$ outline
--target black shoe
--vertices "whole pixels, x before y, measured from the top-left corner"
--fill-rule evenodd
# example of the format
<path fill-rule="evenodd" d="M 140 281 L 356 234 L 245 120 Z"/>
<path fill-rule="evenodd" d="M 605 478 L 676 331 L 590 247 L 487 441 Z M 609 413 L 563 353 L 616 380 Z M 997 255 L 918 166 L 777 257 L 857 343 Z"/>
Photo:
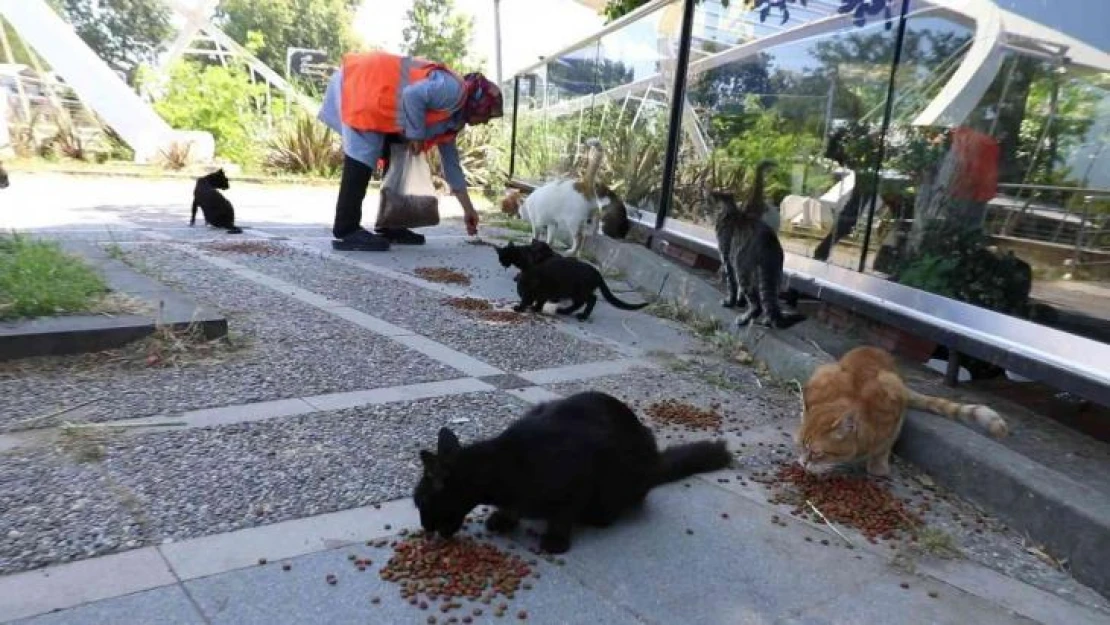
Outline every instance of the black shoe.
<path fill-rule="evenodd" d="M 360 229 L 338 240 L 331 241 L 333 249 L 343 251 L 388 251 L 390 248 L 390 241 L 382 237 Z"/>
<path fill-rule="evenodd" d="M 403 228 L 391 229 L 378 229 L 377 234 L 387 239 L 391 242 L 401 245 L 425 245 L 425 236 L 408 229 Z"/>

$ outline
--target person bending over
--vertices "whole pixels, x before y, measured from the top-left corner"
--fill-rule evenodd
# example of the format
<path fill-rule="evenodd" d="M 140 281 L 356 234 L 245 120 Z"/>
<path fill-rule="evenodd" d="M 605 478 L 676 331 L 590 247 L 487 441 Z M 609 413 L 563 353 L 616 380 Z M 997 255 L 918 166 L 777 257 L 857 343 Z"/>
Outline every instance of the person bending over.
<path fill-rule="evenodd" d="M 387 229 L 372 233 L 361 227 L 362 205 L 375 166 L 381 156 L 388 157 L 387 145 L 402 140 L 413 153 L 428 152 L 433 146 L 438 148 L 444 174 L 452 193 L 462 205 L 467 234 L 477 234 L 478 216 L 468 194 L 465 177 L 460 164 L 456 138 L 466 125 L 481 125 L 503 115 L 503 99 L 499 88 L 480 73 L 471 73 L 461 77 L 443 65 L 422 59 L 374 51 L 344 55 L 341 68 L 330 79 L 318 119 L 341 135 L 344 158 L 333 228 L 333 247 L 339 250 L 386 251 L 391 244 L 422 245 L 425 237 L 408 229 Z"/>

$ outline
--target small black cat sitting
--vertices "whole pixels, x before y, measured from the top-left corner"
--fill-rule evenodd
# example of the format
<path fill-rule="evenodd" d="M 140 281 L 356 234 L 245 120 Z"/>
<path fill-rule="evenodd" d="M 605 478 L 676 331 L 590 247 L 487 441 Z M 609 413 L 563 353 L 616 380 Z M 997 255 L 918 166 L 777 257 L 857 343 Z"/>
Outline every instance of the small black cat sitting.
<path fill-rule="evenodd" d="M 0 189 L 3 189 L 9 187 L 9 177 L 7 172 L 3 166 L 0 162 Z"/>
<path fill-rule="evenodd" d="M 498 436 L 463 446 L 448 427 L 439 431 L 437 452 L 419 451 L 424 471 L 413 496 L 425 531 L 449 538 L 459 530 L 467 514 L 478 505 L 493 505 L 498 509 L 485 521 L 488 531 L 505 532 L 512 530 L 521 518 L 543 520 L 548 524 L 540 548 L 554 554 L 569 550 L 572 527 L 575 522 L 600 527 L 609 526 L 624 512 L 640 504 L 653 487 L 700 473 L 726 468 L 732 461 L 724 441 L 705 441 L 672 446 L 660 452 L 652 433 L 628 406 L 616 398 L 600 392 L 588 391 L 533 407 Z"/>
<path fill-rule="evenodd" d="M 216 171 L 198 178 L 194 189 L 191 213 L 190 226 L 195 225 L 198 206 L 201 210 L 206 224 L 225 229 L 231 234 L 243 233 L 241 229 L 235 226 L 234 208 L 230 202 L 220 191 L 229 189 L 229 181 L 222 167 Z"/>

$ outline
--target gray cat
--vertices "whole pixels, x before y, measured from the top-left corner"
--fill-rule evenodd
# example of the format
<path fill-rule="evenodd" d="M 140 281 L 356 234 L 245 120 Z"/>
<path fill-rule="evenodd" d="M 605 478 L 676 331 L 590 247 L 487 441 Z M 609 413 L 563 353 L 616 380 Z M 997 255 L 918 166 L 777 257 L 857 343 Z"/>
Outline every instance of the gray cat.
<path fill-rule="evenodd" d="M 754 319 L 761 325 L 787 328 L 805 319 L 801 314 L 784 315 L 779 305 L 778 296 L 783 274 L 784 252 L 776 233 L 762 218 L 766 208 L 764 198 L 765 172 L 776 165 L 771 161 L 762 161 L 757 168 L 754 183 L 745 202 L 738 206 L 733 195 L 727 192 L 713 192 L 709 194 L 716 205 L 718 215 L 715 226 L 719 251 L 729 295 L 721 304 L 729 308 L 737 307 L 741 293 L 748 302 L 747 309 L 736 319 L 737 326 L 744 326 Z"/>

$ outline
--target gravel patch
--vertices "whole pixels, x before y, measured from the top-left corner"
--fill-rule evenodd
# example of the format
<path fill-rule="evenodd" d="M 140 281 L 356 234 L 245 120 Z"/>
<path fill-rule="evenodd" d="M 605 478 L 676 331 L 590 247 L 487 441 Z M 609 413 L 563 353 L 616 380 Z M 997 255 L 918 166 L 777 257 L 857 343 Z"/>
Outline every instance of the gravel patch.
<path fill-rule="evenodd" d="M 95 466 L 74 464 L 69 458 L 48 450 L 32 453 L 0 455 L 0 575 L 39 567 L 54 563 L 86 558 L 140 545 L 143 538 L 142 517 L 136 517 L 128 507 L 126 491 L 114 484 Z"/>
<path fill-rule="evenodd" d="M 419 475 L 418 448 L 434 448 L 438 429 L 449 424 L 464 442 L 496 434 L 527 409 L 527 405 L 503 393 L 486 393 L 349 409 L 221 427 L 112 436 L 106 440 L 100 461 L 79 463 L 72 457 L 46 448 L 0 456 L 0 575 L 65 561 L 369 505 L 409 497 Z"/>
<path fill-rule="evenodd" d="M 194 409 L 448 379 L 461 376 L 455 370 L 343 320 L 242 279 L 181 252 L 145 247 L 128 252 L 137 267 L 227 314 L 234 344 L 247 346 L 218 358 L 177 367 L 153 368 L 126 362 L 98 361 L 81 356 L 17 361 L 0 367 L 0 431 L 58 424 L 58 419 L 21 425 L 17 422 L 96 399 L 95 403 L 81 410 L 80 419 L 93 422 L 174 413 Z"/>
<path fill-rule="evenodd" d="M 119 440 L 107 448 L 102 465 L 107 473 L 136 494 L 146 515 L 154 540 L 177 540 L 368 505 L 410 496 L 419 474 L 418 448 L 434 448 L 438 429 L 449 424 L 464 441 L 496 434 L 527 408 L 523 402 L 502 393 L 485 393 L 356 408 L 267 421 L 174 432 L 144 434 Z M 451 424 L 456 419 L 467 419 L 465 423 Z"/>
<path fill-rule="evenodd" d="M 688 438 L 680 427 L 661 426 L 645 415 L 645 409 L 654 402 L 671 399 L 704 409 L 716 410 L 722 417 L 721 432 L 737 434 L 751 428 L 786 419 L 797 419 L 799 407 L 798 399 L 784 389 L 764 383 L 760 386 L 754 373 L 748 368 L 705 357 L 694 359 L 670 360 L 665 368 L 544 386 L 564 396 L 588 390 L 596 390 L 608 393 L 626 402 L 635 409 L 643 421 L 657 431 L 660 440 Z M 709 434 L 694 433 L 693 438 L 703 438 Z"/>
<path fill-rule="evenodd" d="M 240 254 L 218 254 L 243 265 L 344 303 L 358 310 L 410 329 L 497 367 L 510 371 L 519 371 L 607 360 L 619 357 L 617 353 L 603 346 L 568 336 L 552 325 L 560 322 L 549 317 L 537 317 L 534 322 L 515 324 L 499 324 L 484 322 L 445 303 L 446 295 L 388 279 L 324 257 L 297 250 L 291 254 L 264 258 Z M 510 302 L 494 302 L 501 308 Z"/>

